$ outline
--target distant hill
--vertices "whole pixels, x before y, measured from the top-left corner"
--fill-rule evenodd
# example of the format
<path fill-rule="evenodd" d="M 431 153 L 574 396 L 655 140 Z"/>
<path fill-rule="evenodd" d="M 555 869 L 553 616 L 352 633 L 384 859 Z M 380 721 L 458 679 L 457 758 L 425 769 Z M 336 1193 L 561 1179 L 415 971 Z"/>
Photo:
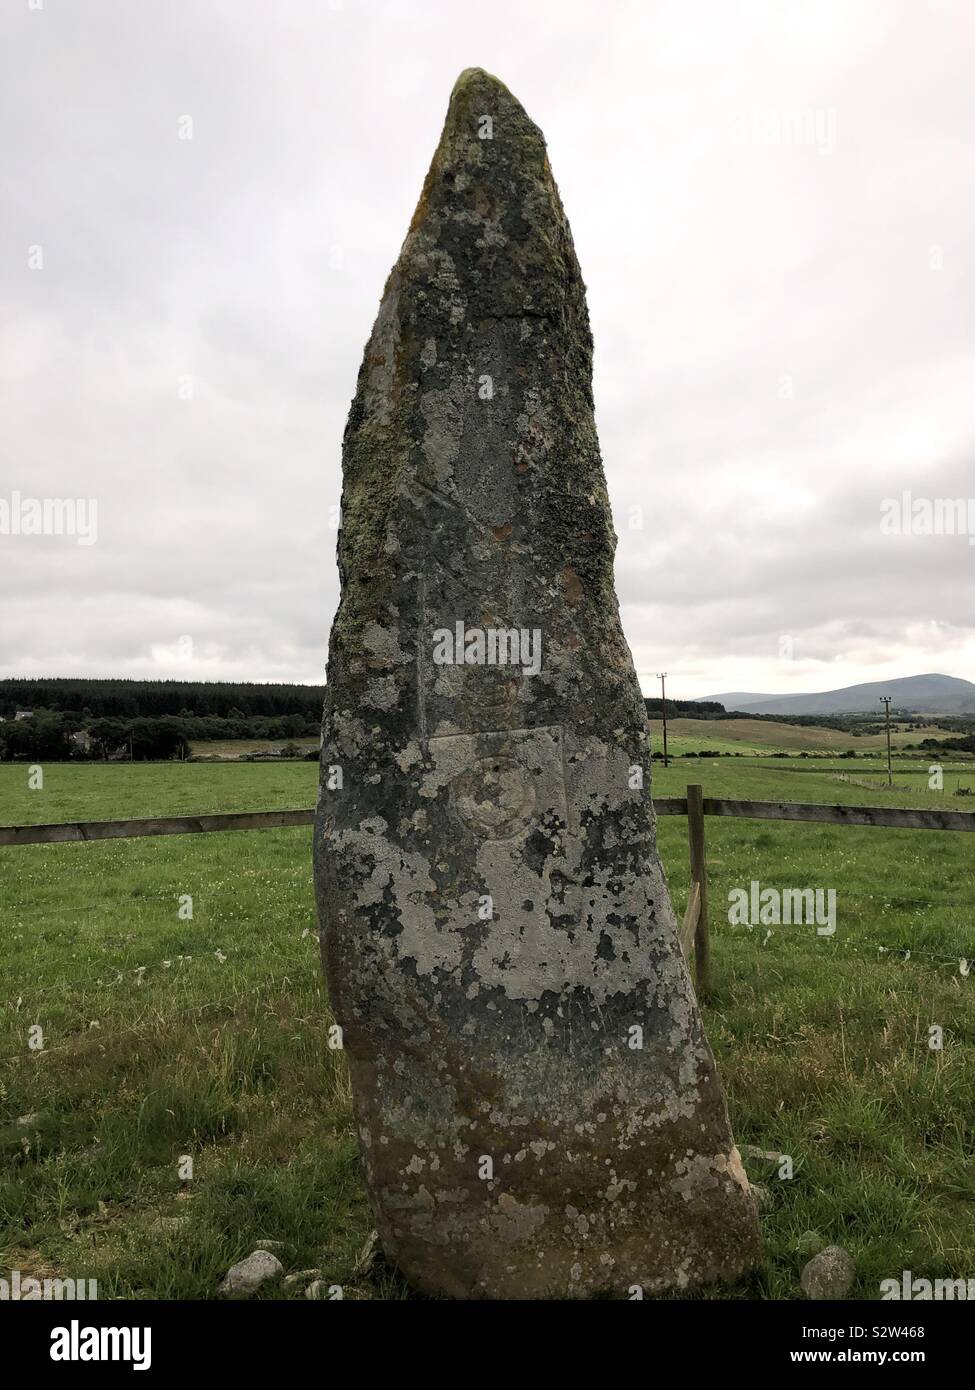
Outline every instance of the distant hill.
<path fill-rule="evenodd" d="M 770 715 L 799 715 L 865 713 L 876 715 L 884 713 L 879 696 L 891 695 L 891 711 L 948 715 L 975 714 L 975 683 L 943 674 L 930 673 L 886 681 L 864 683 L 830 691 L 793 695 L 781 695 L 740 692 L 721 693 L 706 698 L 724 705 L 727 710 Z"/>
<path fill-rule="evenodd" d="M 720 704 L 727 711 L 736 711 L 750 712 L 750 704 L 781 698 L 773 695 L 753 692 L 732 692 L 690 702 L 704 707 L 711 703 Z"/>

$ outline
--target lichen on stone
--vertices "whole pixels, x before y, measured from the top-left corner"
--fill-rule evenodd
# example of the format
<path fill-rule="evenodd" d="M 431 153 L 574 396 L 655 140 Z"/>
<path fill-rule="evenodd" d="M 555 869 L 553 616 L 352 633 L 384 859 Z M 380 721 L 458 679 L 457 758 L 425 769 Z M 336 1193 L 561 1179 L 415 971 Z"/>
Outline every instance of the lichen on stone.
<path fill-rule="evenodd" d="M 736 1276 L 757 1259 L 755 1204 L 742 1177 L 712 1056 L 704 1036 L 656 846 L 644 707 L 612 583 L 615 537 L 593 415 L 591 338 L 583 281 L 541 133 L 502 82 L 475 68 L 458 78 L 438 146 L 366 350 L 344 438 L 339 608 L 330 641 L 314 863 L 325 972 L 347 1054 L 367 1183 L 385 1253 L 422 1290 L 457 1297 L 546 1297 L 673 1288 Z M 434 633 L 467 629 L 540 633 L 541 666 L 434 662 Z"/>

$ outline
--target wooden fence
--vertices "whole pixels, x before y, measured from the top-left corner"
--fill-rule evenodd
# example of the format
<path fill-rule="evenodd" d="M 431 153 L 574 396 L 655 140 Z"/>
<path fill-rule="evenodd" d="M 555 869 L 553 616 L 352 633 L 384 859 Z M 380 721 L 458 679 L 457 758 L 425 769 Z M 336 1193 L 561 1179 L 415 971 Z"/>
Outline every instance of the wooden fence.
<path fill-rule="evenodd" d="M 702 785 L 688 785 L 686 798 L 657 798 L 653 804 L 657 816 L 687 816 L 692 891 L 680 931 L 681 946 L 689 963 L 693 957 L 698 996 L 705 999 L 711 989 L 707 877 L 704 817 L 714 816 L 881 828 L 975 832 L 975 812 L 942 811 L 833 804 L 746 801 L 704 798 Z M 313 809 L 287 810 L 161 818 L 79 822 L 0 827 L 0 847 L 7 846 L 96 841 L 120 838 L 257 830 L 309 825 L 314 821 Z"/>
<path fill-rule="evenodd" d="M 120 838 L 269 829 L 312 824 L 314 817 L 314 810 L 299 809 L 180 817 L 61 823 L 0 827 L 0 846 L 96 841 Z"/>
<path fill-rule="evenodd" d="M 833 804 L 746 801 L 705 798 L 701 786 L 689 786 L 687 798 L 656 798 L 653 803 L 657 816 L 716 816 L 904 829 L 975 832 L 975 812 L 939 811 Z M 314 809 L 296 809 L 177 817 L 9 826 L 0 826 L 0 847 L 182 834 L 259 830 L 313 824 Z"/>

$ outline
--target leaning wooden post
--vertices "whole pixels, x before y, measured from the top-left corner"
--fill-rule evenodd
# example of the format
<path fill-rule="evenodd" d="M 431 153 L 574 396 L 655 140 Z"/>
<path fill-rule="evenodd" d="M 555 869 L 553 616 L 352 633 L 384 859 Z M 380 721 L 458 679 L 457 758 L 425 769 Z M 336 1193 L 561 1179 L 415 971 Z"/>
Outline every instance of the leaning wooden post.
<path fill-rule="evenodd" d="M 687 798 L 688 826 L 692 888 L 697 884 L 699 893 L 699 902 L 694 941 L 696 969 L 696 986 L 698 999 L 702 1001 L 709 995 L 711 988 L 710 956 L 703 800 L 703 790 L 701 785 L 687 785 Z"/>

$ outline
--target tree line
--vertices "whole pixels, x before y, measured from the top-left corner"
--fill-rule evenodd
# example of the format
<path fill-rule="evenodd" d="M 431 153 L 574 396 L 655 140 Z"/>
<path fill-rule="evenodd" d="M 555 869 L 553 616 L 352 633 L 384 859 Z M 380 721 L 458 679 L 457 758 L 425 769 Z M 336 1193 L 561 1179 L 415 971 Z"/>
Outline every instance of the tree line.
<path fill-rule="evenodd" d="M 649 717 L 658 716 L 663 712 L 665 703 L 668 716 L 706 719 L 726 716 L 725 706 L 715 701 L 692 701 L 667 698 L 665 702 L 659 697 L 645 697 L 644 702 Z"/>
<path fill-rule="evenodd" d="M 315 737 L 319 731 L 319 718 L 295 713 L 271 718 L 242 716 L 238 711 L 229 718 L 199 717 L 182 714 L 128 719 L 116 717 L 93 718 L 89 715 L 39 709 L 29 717 L 0 723 L 0 760 L 59 761 L 74 758 L 90 760 L 122 758 L 153 761 L 188 757 L 191 741 L 246 739 L 285 741 Z"/>
<path fill-rule="evenodd" d="M 67 758 L 157 760 L 187 757 L 192 741 L 244 739 L 287 741 L 318 735 L 325 687 L 279 683 L 106 680 L 74 678 L 26 679 L 0 679 L 0 760 L 63 760 Z"/>
<path fill-rule="evenodd" d="M 18 710 L 46 710 L 76 717 L 131 719 L 162 716 L 234 718 L 304 715 L 308 720 L 320 721 L 325 687 L 280 683 L 127 680 L 68 678 L 10 678 L 0 680 L 0 719 L 11 720 Z"/>

